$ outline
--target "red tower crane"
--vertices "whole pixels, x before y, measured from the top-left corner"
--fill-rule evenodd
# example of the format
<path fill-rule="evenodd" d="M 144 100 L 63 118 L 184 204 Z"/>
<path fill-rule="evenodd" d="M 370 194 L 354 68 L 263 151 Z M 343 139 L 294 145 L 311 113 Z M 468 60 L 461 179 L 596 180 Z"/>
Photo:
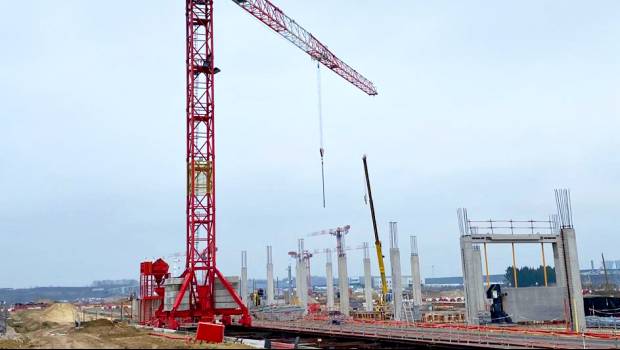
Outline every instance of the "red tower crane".
<path fill-rule="evenodd" d="M 186 0 L 186 108 L 187 146 L 186 248 L 186 259 L 185 270 L 179 279 L 169 279 L 178 285 L 169 288 L 175 293 L 157 296 L 162 300 L 153 323 L 171 328 L 178 328 L 180 322 L 212 321 L 220 315 L 224 323 L 231 323 L 231 315 L 241 315 L 239 323 L 250 326 L 251 320 L 247 308 L 232 286 L 216 267 L 216 232 L 215 141 L 214 118 L 215 105 L 214 96 L 214 79 L 219 70 L 215 65 L 214 55 L 213 0 Z M 268 0 L 232 0 L 238 5 L 322 64 L 367 94 L 376 96 L 377 92 L 372 83 L 337 57 L 325 46 Z M 216 302 L 216 291 L 221 292 L 226 290 L 234 302 L 222 303 Z M 175 300 L 164 307 L 166 297 Z"/>

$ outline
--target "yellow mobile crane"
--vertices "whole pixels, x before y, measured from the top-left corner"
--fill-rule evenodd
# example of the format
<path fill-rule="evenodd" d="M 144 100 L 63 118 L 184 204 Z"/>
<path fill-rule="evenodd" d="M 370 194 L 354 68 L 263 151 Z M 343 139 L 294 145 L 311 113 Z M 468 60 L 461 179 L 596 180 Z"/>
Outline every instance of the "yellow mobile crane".
<path fill-rule="evenodd" d="M 384 257 L 382 253 L 382 246 L 381 242 L 379 238 L 377 224 L 375 215 L 374 204 L 373 202 L 367 162 L 367 158 L 364 154 L 363 160 L 366 182 L 368 198 L 370 205 L 371 214 L 374 231 L 376 252 L 377 254 L 379 268 L 381 279 L 382 293 L 381 298 L 379 304 L 381 311 L 383 311 L 386 301 L 388 290 L 385 269 L 384 261 Z"/>

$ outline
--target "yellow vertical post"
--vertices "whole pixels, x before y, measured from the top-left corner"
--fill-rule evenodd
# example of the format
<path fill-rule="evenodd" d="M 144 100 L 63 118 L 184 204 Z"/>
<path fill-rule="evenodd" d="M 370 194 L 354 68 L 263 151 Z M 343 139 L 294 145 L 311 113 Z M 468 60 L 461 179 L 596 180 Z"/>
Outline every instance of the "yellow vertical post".
<path fill-rule="evenodd" d="M 513 269 L 513 274 L 514 284 L 515 288 L 518 288 L 518 281 L 516 264 L 515 249 L 515 245 L 516 244 L 512 243 L 512 251 Z"/>
<path fill-rule="evenodd" d="M 576 304 L 576 300 L 574 298 L 573 300 L 573 308 L 574 326 L 574 332 L 578 332 L 580 331 L 579 324 L 579 320 L 577 316 Z"/>
<path fill-rule="evenodd" d="M 490 288 L 490 278 L 488 264 L 487 246 L 486 241 L 483 246 L 484 246 L 484 250 L 485 268 L 487 285 L 487 289 Z"/>
<path fill-rule="evenodd" d="M 548 279 L 546 262 L 545 258 L 544 243 L 541 242 L 542 264 L 543 263 L 544 282 L 545 287 L 549 286 L 548 285 Z"/>

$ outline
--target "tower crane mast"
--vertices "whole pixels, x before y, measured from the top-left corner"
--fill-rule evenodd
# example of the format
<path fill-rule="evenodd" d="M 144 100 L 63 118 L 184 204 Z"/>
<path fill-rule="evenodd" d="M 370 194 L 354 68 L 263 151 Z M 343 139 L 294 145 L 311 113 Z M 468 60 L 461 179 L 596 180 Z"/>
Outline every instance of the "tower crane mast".
<path fill-rule="evenodd" d="M 215 109 L 215 76 L 220 70 L 215 66 L 214 43 L 214 0 L 186 0 L 186 166 L 187 170 L 186 223 L 186 253 L 185 270 L 179 278 L 170 279 L 174 283 L 181 283 L 174 295 L 166 295 L 166 300 L 171 298 L 175 301 L 164 308 L 164 288 L 160 287 L 156 293 L 161 300 L 160 306 L 152 323 L 170 328 L 178 328 L 182 322 L 213 321 L 220 315 L 224 324 L 230 324 L 234 315 L 240 315 L 240 324 L 252 325 L 247 307 L 238 295 L 234 288 L 220 272 L 216 264 L 216 242 L 215 129 L 214 125 Z M 238 5 L 304 51 L 313 58 L 367 94 L 376 96 L 377 92 L 372 83 L 337 57 L 311 34 L 267 0 L 232 0 Z M 216 281 L 220 281 L 218 288 L 227 290 L 231 300 L 224 303 L 216 303 Z M 144 276 L 152 272 L 145 268 L 140 271 Z M 231 303 L 237 307 L 231 308 Z"/>

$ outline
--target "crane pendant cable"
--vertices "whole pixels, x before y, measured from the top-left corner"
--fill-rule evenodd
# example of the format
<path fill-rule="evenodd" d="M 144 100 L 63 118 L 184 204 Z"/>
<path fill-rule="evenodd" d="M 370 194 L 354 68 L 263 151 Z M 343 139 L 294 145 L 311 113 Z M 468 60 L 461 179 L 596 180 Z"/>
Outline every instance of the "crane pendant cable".
<path fill-rule="evenodd" d="M 323 207 L 324 208 L 326 207 L 325 190 L 325 184 L 324 161 L 324 150 L 323 129 L 322 106 L 321 76 L 320 71 L 320 65 L 317 60 L 317 83 L 318 105 L 319 128 L 320 140 L 320 149 L 321 165 L 322 185 Z"/>

